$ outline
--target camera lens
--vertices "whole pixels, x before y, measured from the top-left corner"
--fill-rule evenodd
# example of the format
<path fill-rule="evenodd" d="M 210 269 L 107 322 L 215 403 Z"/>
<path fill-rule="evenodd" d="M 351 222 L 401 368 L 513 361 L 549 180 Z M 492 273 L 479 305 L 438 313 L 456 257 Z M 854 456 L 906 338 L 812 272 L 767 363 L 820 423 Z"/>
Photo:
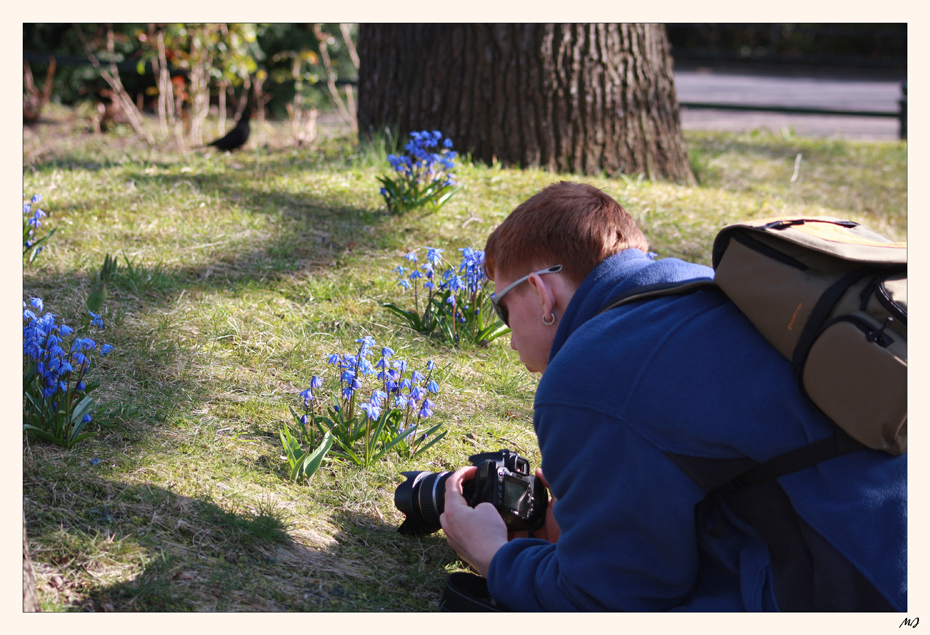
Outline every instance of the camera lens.
<path fill-rule="evenodd" d="M 407 480 L 396 489 L 394 497 L 395 505 L 406 517 L 398 531 L 403 534 L 411 534 L 416 535 L 432 533 L 441 528 L 439 517 L 444 509 L 445 483 L 451 472 L 434 473 L 428 472 L 402 472 Z"/>

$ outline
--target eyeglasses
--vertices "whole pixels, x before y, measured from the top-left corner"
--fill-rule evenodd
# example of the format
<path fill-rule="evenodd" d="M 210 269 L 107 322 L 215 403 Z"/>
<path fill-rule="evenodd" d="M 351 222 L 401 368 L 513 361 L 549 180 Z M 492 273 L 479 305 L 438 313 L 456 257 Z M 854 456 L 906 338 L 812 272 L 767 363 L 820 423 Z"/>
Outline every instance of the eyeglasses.
<path fill-rule="evenodd" d="M 503 323 L 509 327 L 509 317 L 507 308 L 500 303 L 500 299 L 506 294 L 523 282 L 529 279 L 532 274 L 541 275 L 549 273 L 559 273 L 562 269 L 562 265 L 560 264 L 527 275 L 517 280 L 509 285 L 498 293 L 495 293 L 490 296 L 491 303 L 496 313 Z"/>

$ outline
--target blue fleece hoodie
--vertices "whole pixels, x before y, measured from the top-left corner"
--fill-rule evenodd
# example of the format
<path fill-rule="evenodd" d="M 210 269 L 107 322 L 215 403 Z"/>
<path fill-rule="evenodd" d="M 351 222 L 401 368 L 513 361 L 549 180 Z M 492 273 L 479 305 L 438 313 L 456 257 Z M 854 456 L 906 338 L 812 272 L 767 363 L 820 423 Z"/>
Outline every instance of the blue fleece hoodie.
<path fill-rule="evenodd" d="M 906 610 L 906 459 L 870 450 L 849 454 L 728 497 L 724 503 L 702 503 L 707 491 L 755 464 L 832 434 L 832 424 L 800 394 L 790 365 L 719 291 L 707 291 L 635 303 L 598 314 L 611 298 L 641 285 L 713 277 L 712 269 L 674 259 L 651 260 L 635 249 L 606 258 L 582 283 L 563 316 L 551 349 L 549 364 L 536 392 L 534 420 L 546 476 L 557 502 L 553 511 L 562 533 L 556 545 L 539 539 L 515 539 L 500 549 L 491 562 L 487 580 L 492 597 L 513 610 L 727 611 L 732 610 Z"/>

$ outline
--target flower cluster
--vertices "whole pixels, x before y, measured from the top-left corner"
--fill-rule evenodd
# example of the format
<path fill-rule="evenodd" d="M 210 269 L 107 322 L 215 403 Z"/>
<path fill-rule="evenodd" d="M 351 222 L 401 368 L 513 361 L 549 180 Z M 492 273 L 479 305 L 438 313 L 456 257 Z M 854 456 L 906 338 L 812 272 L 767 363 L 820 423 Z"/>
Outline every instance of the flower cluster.
<path fill-rule="evenodd" d="M 96 342 L 89 337 L 78 337 L 72 328 L 63 323 L 58 323 L 54 314 L 37 315 L 33 310 L 44 312 L 44 304 L 40 298 L 31 298 L 28 305 L 23 303 L 24 405 L 24 428 L 39 437 L 68 448 L 89 435 L 80 433 L 84 426 L 91 421 L 91 413 L 94 403 L 88 394 L 100 384 L 88 381 L 88 374 L 91 369 L 93 352 L 98 351 Z M 91 313 L 91 325 L 103 330 L 102 316 Z M 99 347 L 99 355 L 104 358 L 113 348 L 109 343 Z"/>
<path fill-rule="evenodd" d="M 417 429 L 421 420 L 430 417 L 433 412 L 434 403 L 429 399 L 429 395 L 439 392 L 439 385 L 431 377 L 436 364 L 429 360 L 426 365 L 427 376 L 415 369 L 407 375 L 409 369 L 407 361 L 392 359 L 394 352 L 390 347 L 382 347 L 379 360 L 372 366 L 369 360 L 376 345 L 374 339 L 367 336 L 356 341 L 361 344 L 357 355 L 331 355 L 326 361 L 340 370 L 339 386 L 342 403 L 348 407 L 357 402 L 369 420 L 377 420 L 384 409 L 395 409 L 403 413 L 403 424 L 397 429 L 398 433 L 406 431 L 407 436 Z M 375 386 L 367 400 L 356 401 L 356 393 L 363 389 L 364 377 L 374 374 L 380 383 Z M 311 379 L 311 387 L 301 393 L 305 406 L 313 399 L 312 390 L 315 384 L 321 387 L 322 383 L 318 376 Z"/>
<path fill-rule="evenodd" d="M 409 140 L 405 147 L 405 155 L 389 155 L 388 160 L 394 170 L 402 175 L 413 183 L 430 182 L 440 182 L 444 185 L 455 185 L 453 175 L 457 153 L 451 149 L 453 145 L 450 138 L 443 139 L 441 131 L 424 132 L 412 132 Z M 442 149 L 436 152 L 440 145 Z"/>
<path fill-rule="evenodd" d="M 313 428 L 331 437 L 336 447 L 332 453 L 360 465 L 369 465 L 391 449 L 405 456 L 415 456 L 443 437 L 445 432 L 430 438 L 442 424 L 437 424 L 424 431 L 421 424 L 433 415 L 435 406 L 433 396 L 441 390 L 433 375 L 436 363 L 427 361 L 424 372 L 412 369 L 406 361 L 397 359 L 392 348 L 382 347 L 376 361 L 377 343 L 369 335 L 355 341 L 360 346 L 355 353 L 332 354 L 326 360 L 336 371 L 337 381 L 324 393 L 325 383 L 318 375 L 312 377 L 308 388 L 299 393 L 303 413 L 292 412 L 305 440 L 313 443 Z M 326 406 L 319 397 L 321 393 L 329 395 L 331 404 Z"/>
<path fill-rule="evenodd" d="M 400 265 L 392 271 L 398 275 L 397 283 L 403 290 L 412 292 L 414 306 L 413 310 L 404 309 L 390 302 L 383 305 L 403 317 L 416 331 L 427 334 L 437 334 L 444 339 L 455 344 L 463 342 L 463 336 L 474 343 L 489 342 L 505 333 L 508 329 L 495 317 L 486 288 L 489 281 L 483 270 L 484 252 L 467 247 L 460 249 L 461 259 L 457 266 L 447 265 L 442 256 L 444 249 L 427 248 L 425 261 L 420 265 L 416 251 L 404 255 L 407 266 Z"/>
<path fill-rule="evenodd" d="M 444 138 L 439 131 L 410 132 L 410 139 L 405 147 L 405 154 L 400 155 L 390 154 L 387 160 L 397 176 L 393 178 L 387 176 L 377 177 L 382 186 L 380 192 L 391 212 L 398 213 L 421 207 L 428 206 L 435 210 L 440 208 L 458 189 L 454 176 L 456 153 L 452 148 L 452 139 Z"/>
<path fill-rule="evenodd" d="M 54 229 L 40 238 L 37 233 L 39 228 L 42 224 L 41 219 L 47 216 L 45 212 L 37 207 L 33 210 L 33 206 L 41 200 L 41 196 L 35 194 L 30 201 L 23 203 L 23 260 L 30 264 L 44 248 L 46 241 L 53 235 L 56 230 Z"/>

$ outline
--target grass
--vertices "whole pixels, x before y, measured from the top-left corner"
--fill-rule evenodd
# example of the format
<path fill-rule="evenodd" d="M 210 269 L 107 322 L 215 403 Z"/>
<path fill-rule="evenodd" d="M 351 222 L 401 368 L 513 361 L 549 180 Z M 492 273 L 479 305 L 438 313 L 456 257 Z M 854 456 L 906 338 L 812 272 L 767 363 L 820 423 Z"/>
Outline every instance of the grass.
<path fill-rule="evenodd" d="M 41 296 L 48 309 L 74 324 L 106 252 L 121 263 L 104 307 L 105 339 L 117 348 L 99 368 L 97 435 L 69 451 L 23 440 L 24 505 L 43 611 L 435 611 L 447 572 L 463 568 L 440 534 L 419 538 L 400 537 L 392 495 L 405 470 L 441 471 L 463 465 L 471 453 L 511 447 L 539 464 L 531 416 L 536 378 L 527 374 L 503 337 L 486 348 L 452 349 L 409 331 L 380 306 L 398 297 L 390 271 L 404 252 L 422 246 L 482 248 L 487 235 L 518 203 L 553 180 L 573 176 L 463 164 L 458 179 L 467 186 L 437 214 L 386 215 L 375 179 L 386 167 L 383 148 L 359 148 L 352 138 L 334 133 L 303 149 L 287 145 L 284 125 L 268 125 L 260 142 L 233 156 L 197 150 L 185 155 L 137 143 L 125 129 L 95 137 L 72 111 L 49 107 L 49 122 L 24 134 L 23 192 L 41 194 L 50 227 L 60 228 L 47 250 L 23 274 L 24 297 Z M 709 264 L 711 238 L 728 221 L 789 214 L 826 214 L 853 218 L 897 239 L 907 238 L 906 144 L 804 139 L 770 134 L 689 133 L 686 137 L 700 182 L 695 188 L 628 178 L 584 178 L 617 198 L 642 226 L 659 257 L 680 257 Z M 417 461 L 389 460 L 365 470 L 326 464 L 307 486 L 290 483 L 276 432 L 312 375 L 324 371 L 326 354 L 347 351 L 366 333 L 414 363 L 435 359 L 442 384 L 435 415 L 450 435 Z"/>

